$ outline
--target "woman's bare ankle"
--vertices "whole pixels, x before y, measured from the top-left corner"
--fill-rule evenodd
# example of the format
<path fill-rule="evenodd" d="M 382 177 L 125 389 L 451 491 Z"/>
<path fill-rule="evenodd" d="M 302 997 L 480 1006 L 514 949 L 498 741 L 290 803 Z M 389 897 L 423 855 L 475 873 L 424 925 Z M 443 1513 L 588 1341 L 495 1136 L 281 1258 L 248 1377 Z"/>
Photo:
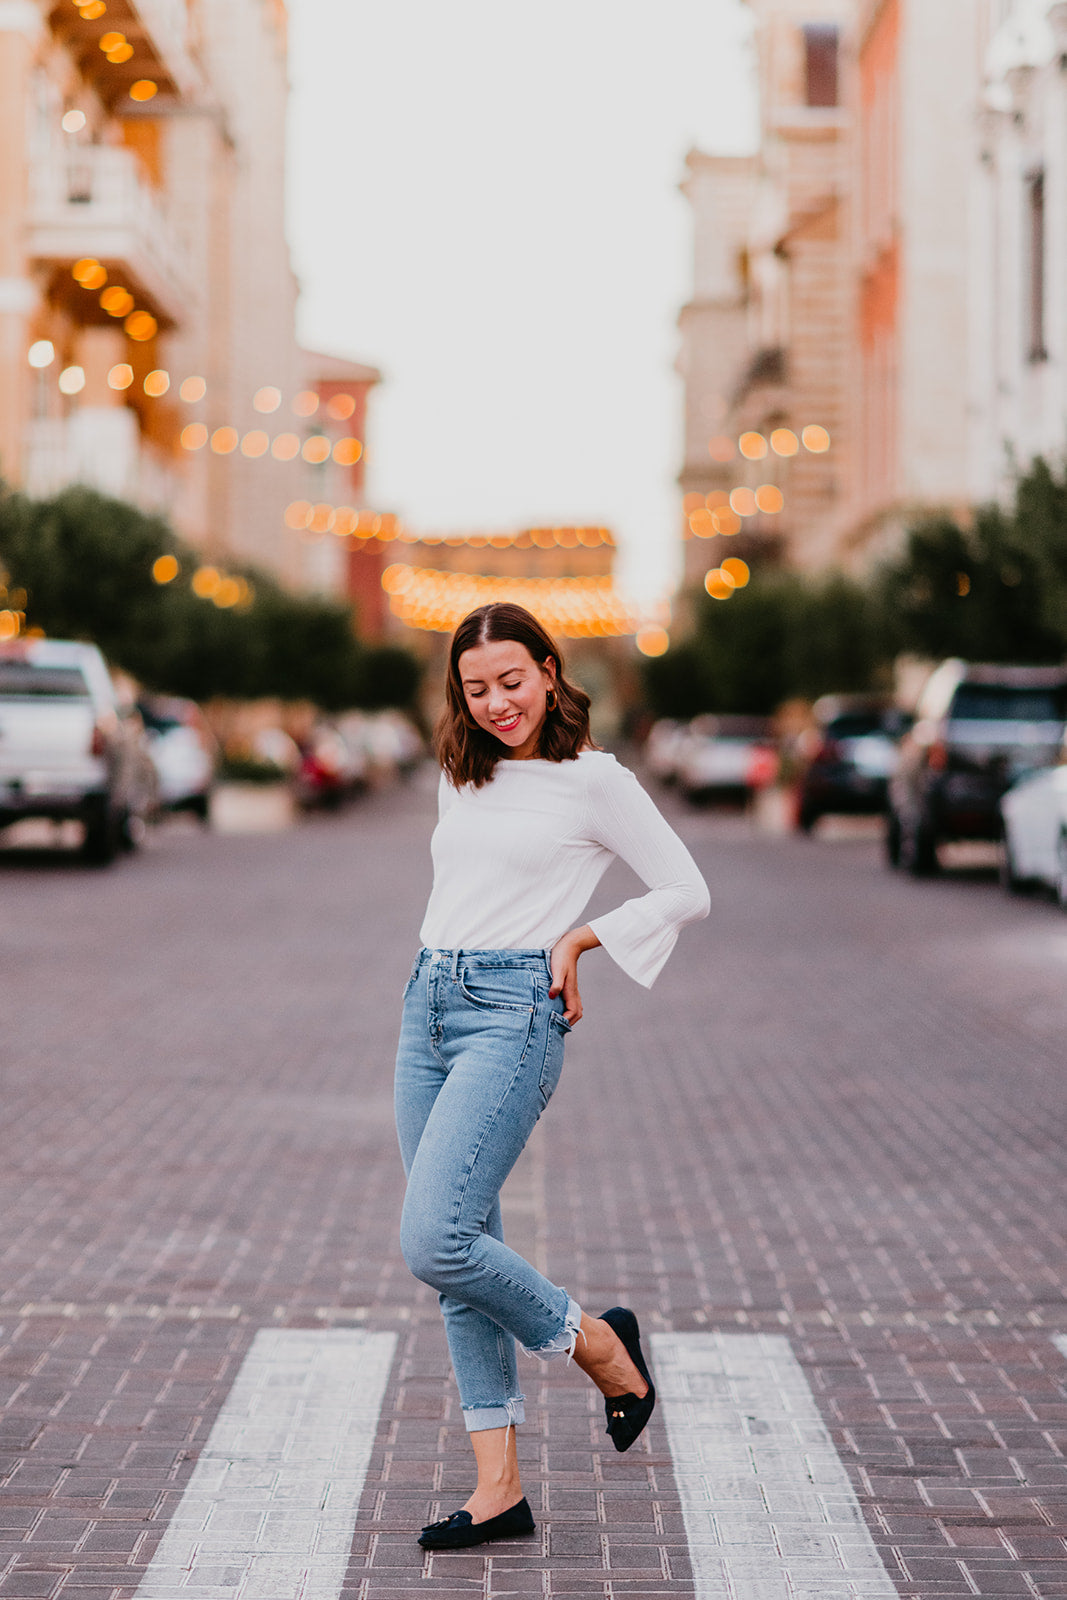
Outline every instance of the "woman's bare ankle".
<path fill-rule="evenodd" d="M 621 1340 L 610 1325 L 598 1318 L 590 1318 L 583 1312 L 580 1330 L 573 1356 L 575 1362 L 605 1396 L 613 1396 L 631 1393 L 641 1397 L 647 1393 L 648 1385 L 633 1362 Z"/>

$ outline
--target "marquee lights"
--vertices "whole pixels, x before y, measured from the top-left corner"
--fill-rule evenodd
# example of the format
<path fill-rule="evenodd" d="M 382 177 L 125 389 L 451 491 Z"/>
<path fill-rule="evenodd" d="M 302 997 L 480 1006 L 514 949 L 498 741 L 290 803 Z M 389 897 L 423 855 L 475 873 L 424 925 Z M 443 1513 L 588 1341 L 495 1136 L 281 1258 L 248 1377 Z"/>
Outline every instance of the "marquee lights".
<path fill-rule="evenodd" d="M 425 631 L 452 632 L 463 617 L 480 605 L 505 601 L 521 604 L 539 618 L 551 632 L 570 638 L 620 637 L 642 632 L 645 628 L 616 589 L 611 577 L 529 579 L 447 572 L 397 563 L 385 568 L 381 581 L 394 615 L 408 625 Z"/>
<path fill-rule="evenodd" d="M 609 529 L 596 526 L 573 526 L 545 527 L 493 533 L 476 532 L 443 534 L 421 533 L 409 529 L 394 516 L 350 507 L 296 500 L 287 507 L 284 516 L 286 526 L 295 531 L 319 536 L 328 532 L 340 537 L 352 536 L 365 540 L 373 538 L 434 546 L 508 549 L 594 548 L 602 545 L 614 547 L 614 537 Z M 201 442 L 207 442 L 205 429 Z"/>
<path fill-rule="evenodd" d="M 823 453 L 831 447 L 831 436 L 825 428 L 816 424 L 809 424 L 801 430 L 800 438 L 789 428 L 776 428 L 771 432 L 769 442 L 759 431 L 751 430 L 742 433 L 736 441 L 725 435 L 714 436 L 708 443 L 708 451 L 714 461 L 724 464 L 732 461 L 738 453 L 750 460 L 762 460 L 768 455 L 768 448 L 779 456 L 788 458 L 797 454 L 801 446 L 811 453 Z"/>

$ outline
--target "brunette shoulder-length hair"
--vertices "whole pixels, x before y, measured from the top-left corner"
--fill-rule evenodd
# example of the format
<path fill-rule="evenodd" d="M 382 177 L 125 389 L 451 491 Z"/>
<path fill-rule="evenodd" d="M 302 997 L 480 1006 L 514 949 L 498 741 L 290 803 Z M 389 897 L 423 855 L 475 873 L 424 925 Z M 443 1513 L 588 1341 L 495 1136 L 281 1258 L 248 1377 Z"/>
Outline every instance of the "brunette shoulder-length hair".
<path fill-rule="evenodd" d="M 510 641 L 522 644 L 540 667 L 551 661 L 554 672 L 555 706 L 548 711 L 542 730 L 539 753 L 542 759 L 561 762 L 575 759 L 584 748 L 596 748 L 591 738 L 589 720 L 590 698 L 583 690 L 565 680 L 561 650 L 546 629 L 531 613 L 518 604 L 503 602 L 483 606 L 469 613 L 458 626 L 450 643 L 446 687 L 446 704 L 435 729 L 434 742 L 436 756 L 453 787 L 470 783 L 476 788 L 488 782 L 504 752 L 502 743 L 477 725 L 468 708 L 459 671 L 459 661 L 464 652 L 481 644 Z"/>

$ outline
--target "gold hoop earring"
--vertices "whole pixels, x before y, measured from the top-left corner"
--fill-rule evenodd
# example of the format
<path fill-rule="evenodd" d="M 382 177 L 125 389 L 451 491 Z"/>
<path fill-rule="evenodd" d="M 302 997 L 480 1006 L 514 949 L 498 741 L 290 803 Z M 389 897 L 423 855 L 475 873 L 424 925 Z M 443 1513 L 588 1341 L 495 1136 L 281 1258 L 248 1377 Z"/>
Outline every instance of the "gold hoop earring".
<path fill-rule="evenodd" d="M 546 695 L 546 711 L 551 711 L 555 710 L 558 703 L 556 692 L 554 688 L 550 688 Z"/>

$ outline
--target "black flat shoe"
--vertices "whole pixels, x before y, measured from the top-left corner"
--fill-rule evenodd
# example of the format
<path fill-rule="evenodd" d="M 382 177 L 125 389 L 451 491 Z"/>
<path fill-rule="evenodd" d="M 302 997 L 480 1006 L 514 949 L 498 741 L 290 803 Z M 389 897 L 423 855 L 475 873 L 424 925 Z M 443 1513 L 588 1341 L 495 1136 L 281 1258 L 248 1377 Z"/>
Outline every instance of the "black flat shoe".
<path fill-rule="evenodd" d="M 625 1347 L 632 1361 L 648 1384 L 648 1393 L 640 1398 L 632 1393 L 605 1397 L 607 1431 L 619 1453 L 627 1451 L 646 1426 L 655 1405 L 655 1388 L 641 1349 L 638 1322 L 633 1312 L 623 1307 L 613 1307 L 600 1316 L 615 1332 Z"/>
<path fill-rule="evenodd" d="M 497 1540 L 519 1537 L 535 1531 L 535 1521 L 525 1496 L 519 1503 L 497 1516 L 478 1523 L 473 1523 L 470 1512 L 462 1510 L 423 1528 L 417 1542 L 423 1549 L 434 1551 L 462 1549 Z"/>

